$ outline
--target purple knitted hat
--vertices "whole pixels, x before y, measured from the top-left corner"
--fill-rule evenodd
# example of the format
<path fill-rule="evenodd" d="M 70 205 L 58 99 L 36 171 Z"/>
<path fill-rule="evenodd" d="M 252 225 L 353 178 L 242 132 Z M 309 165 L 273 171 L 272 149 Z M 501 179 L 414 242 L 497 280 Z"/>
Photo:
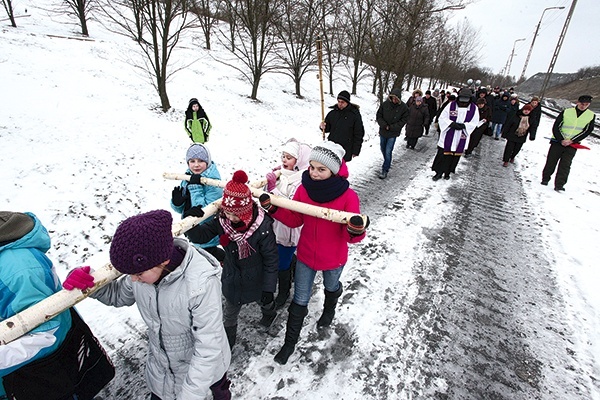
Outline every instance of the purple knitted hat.
<path fill-rule="evenodd" d="M 128 218 L 119 225 L 113 237 L 109 252 L 112 265 L 120 272 L 124 274 L 135 274 L 143 272 L 156 266 L 171 258 L 173 248 L 172 217 L 170 212 L 163 210 L 155 210 Z"/>

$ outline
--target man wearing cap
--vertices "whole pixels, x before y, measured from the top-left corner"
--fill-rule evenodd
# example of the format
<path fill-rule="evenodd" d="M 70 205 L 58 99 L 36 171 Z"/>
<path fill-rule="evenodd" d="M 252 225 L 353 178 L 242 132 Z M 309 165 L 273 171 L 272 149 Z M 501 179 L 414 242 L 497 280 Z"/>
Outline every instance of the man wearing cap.
<path fill-rule="evenodd" d="M 556 191 L 565 191 L 564 186 L 567 182 L 571 164 L 577 150 L 573 145 L 578 144 L 584 139 L 593 131 L 594 127 L 595 114 L 588 109 L 593 97 L 589 95 L 581 95 L 578 99 L 576 106 L 563 110 L 555 120 L 552 130 L 552 137 L 546 162 L 542 174 L 542 185 L 547 185 L 558 164 L 558 170 L 555 178 L 554 185 Z"/>
<path fill-rule="evenodd" d="M 325 132 L 329 132 L 328 140 L 332 141 L 341 145 L 345 151 L 344 159 L 348 162 L 360 154 L 364 135 L 364 128 L 361 115 L 358 106 L 350 102 L 350 93 L 344 90 L 340 92 L 337 98 L 337 104 L 330 107 L 332 110 L 327 115 L 324 121 L 320 125 L 320 129 Z"/>

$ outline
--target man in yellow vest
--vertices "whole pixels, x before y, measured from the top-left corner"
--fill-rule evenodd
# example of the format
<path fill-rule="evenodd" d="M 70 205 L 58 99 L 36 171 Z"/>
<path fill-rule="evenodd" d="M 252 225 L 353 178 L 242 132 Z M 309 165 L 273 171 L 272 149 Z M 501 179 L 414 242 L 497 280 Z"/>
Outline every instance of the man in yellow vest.
<path fill-rule="evenodd" d="M 564 186 L 567 181 L 572 161 L 576 153 L 579 143 L 593 131 L 594 127 L 595 114 L 588 109 L 593 97 L 587 95 L 583 95 L 578 98 L 576 106 L 562 111 L 556 119 L 552 129 L 553 133 L 547 158 L 542 174 L 542 185 L 547 185 L 558 164 L 558 170 L 554 181 L 555 191 L 565 191 Z"/>

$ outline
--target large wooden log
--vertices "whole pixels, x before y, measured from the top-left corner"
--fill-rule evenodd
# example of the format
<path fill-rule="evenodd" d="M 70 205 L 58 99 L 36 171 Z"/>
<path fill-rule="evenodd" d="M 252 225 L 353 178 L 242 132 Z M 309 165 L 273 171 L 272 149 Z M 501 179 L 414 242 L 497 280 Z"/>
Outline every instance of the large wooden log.
<path fill-rule="evenodd" d="M 292 200 L 285 197 L 273 195 L 255 187 L 249 186 L 253 196 L 258 198 L 261 194 L 266 193 L 270 195 L 272 204 L 281 207 L 304 214 L 342 224 L 347 224 L 352 216 L 359 215 L 363 219 L 365 226 L 367 222 L 367 215 L 355 214 L 348 212 L 308 204 Z M 225 181 L 201 177 L 200 183 L 211 186 L 224 187 L 226 183 Z M 164 179 L 183 180 L 189 180 L 191 176 L 185 174 L 163 173 Z"/>

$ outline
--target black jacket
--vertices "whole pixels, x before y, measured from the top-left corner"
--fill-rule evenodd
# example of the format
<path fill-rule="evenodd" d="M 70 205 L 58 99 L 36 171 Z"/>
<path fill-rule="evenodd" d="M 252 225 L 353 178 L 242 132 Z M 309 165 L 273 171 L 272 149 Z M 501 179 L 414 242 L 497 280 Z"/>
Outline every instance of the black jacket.
<path fill-rule="evenodd" d="M 381 104 L 376 114 L 376 120 L 379 126 L 380 126 L 379 133 L 382 137 L 387 138 L 398 137 L 406 123 L 409 115 L 408 108 L 405 103 L 401 101 L 397 104 L 393 103 L 389 98 Z M 401 91 L 394 88 L 390 94 L 396 95 L 400 100 Z M 390 129 L 386 129 L 387 126 Z"/>
<path fill-rule="evenodd" d="M 531 128 L 531 118 L 532 117 L 528 116 L 529 127 L 527 131 L 521 136 L 517 136 L 517 129 L 521 121 L 521 117 L 525 115 L 519 109 L 511 118 L 510 120 L 507 120 L 502 129 L 502 136 L 506 138 L 509 141 L 520 143 L 524 143 L 526 140 Z"/>
<path fill-rule="evenodd" d="M 358 105 L 348 104 L 343 110 L 339 109 L 337 105 L 331 106 L 332 110 L 327 115 L 325 119 L 326 126 L 324 131 L 330 133 L 327 139 L 341 145 L 346 151 L 344 158 L 347 161 L 352 160 L 353 155 L 359 156 L 361 150 L 364 134 L 364 128 Z"/>
<path fill-rule="evenodd" d="M 223 263 L 223 270 L 221 278 L 223 295 L 230 302 L 237 305 L 260 301 L 263 291 L 273 293 L 276 287 L 279 261 L 277 244 L 273 228 L 273 218 L 266 213 L 264 219 L 255 232 L 248 238 L 248 242 L 254 250 L 249 257 L 239 260 L 238 245 L 233 240 L 224 246 L 225 253 L 225 259 Z M 195 243 L 202 243 L 207 242 L 215 236 L 220 236 L 225 233 L 219 221 L 222 216 L 218 215 L 210 221 L 199 225 L 186 233 L 189 239 Z M 254 222 L 257 212 L 255 204 L 255 213 Z"/>

